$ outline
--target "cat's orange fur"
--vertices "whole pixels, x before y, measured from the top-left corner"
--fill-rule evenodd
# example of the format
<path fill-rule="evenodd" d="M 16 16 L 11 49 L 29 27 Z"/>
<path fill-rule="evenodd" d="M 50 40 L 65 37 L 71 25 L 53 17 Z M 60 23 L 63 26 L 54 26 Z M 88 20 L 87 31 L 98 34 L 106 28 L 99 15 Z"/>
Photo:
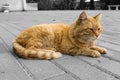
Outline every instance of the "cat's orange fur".
<path fill-rule="evenodd" d="M 85 12 L 82 12 L 79 17 L 74 23 L 69 26 L 66 25 L 61 23 L 53 24 L 46 24 L 36 25 L 32 27 L 26 29 L 20 32 L 20 34 L 18 34 L 16 38 L 13 42 L 13 49 L 15 53 L 19 56 L 23 58 L 28 58 L 45 59 L 52 59 L 61 57 L 62 55 L 61 53 L 72 55 L 85 55 L 95 57 L 101 56 L 99 55 L 106 53 L 106 49 L 98 47 L 95 47 L 94 42 L 97 38 L 99 35 L 101 31 L 101 27 L 99 21 L 99 16 L 100 14 L 95 15 L 97 16 L 91 17 L 87 16 Z"/>

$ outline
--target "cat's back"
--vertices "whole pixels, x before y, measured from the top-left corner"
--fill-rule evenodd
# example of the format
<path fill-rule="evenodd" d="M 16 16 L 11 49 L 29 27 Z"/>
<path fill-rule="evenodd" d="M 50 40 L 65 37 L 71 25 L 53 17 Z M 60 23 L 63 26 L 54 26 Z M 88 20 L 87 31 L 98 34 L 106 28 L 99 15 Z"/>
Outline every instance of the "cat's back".
<path fill-rule="evenodd" d="M 17 42 L 24 43 L 22 42 L 26 42 L 31 38 L 35 38 L 33 39 L 37 38 L 36 39 L 38 38 L 47 36 L 48 38 L 48 36 L 52 36 L 56 34 L 56 33 L 60 35 L 65 34 L 63 32 L 67 31 L 68 30 L 68 26 L 62 23 L 58 23 L 54 24 L 45 24 L 35 25 L 31 27 L 25 29 L 20 32 L 16 37 Z"/>
<path fill-rule="evenodd" d="M 48 31 L 52 30 L 53 31 L 60 30 L 58 31 L 65 29 L 69 28 L 68 27 L 66 24 L 60 23 L 55 23 L 53 24 L 42 24 L 33 26 L 33 28 L 38 28 L 44 30 L 48 30 Z"/>
<path fill-rule="evenodd" d="M 61 23 L 58 23 L 54 24 L 42 24 L 33 26 L 27 30 L 31 32 L 28 33 L 37 34 L 42 34 L 40 33 L 44 34 L 42 33 L 46 34 L 48 33 L 49 34 L 53 34 L 57 32 L 63 32 L 67 30 L 68 30 L 68 26 L 65 24 Z"/>

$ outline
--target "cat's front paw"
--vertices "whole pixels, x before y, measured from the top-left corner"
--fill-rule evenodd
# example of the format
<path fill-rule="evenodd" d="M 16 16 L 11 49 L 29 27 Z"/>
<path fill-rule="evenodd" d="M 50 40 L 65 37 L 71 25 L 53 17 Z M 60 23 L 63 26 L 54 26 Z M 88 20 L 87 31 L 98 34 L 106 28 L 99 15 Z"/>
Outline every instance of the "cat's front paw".
<path fill-rule="evenodd" d="M 93 50 L 93 52 L 92 50 L 90 56 L 93 57 L 98 57 L 102 55 L 97 51 Z"/>
<path fill-rule="evenodd" d="M 90 48 L 97 51 L 98 51 L 102 54 L 106 54 L 107 52 L 108 51 L 104 48 L 98 47 L 94 47 L 96 48 Z"/>
<path fill-rule="evenodd" d="M 97 50 L 102 54 L 106 54 L 107 52 L 108 51 L 104 48 L 98 48 Z"/>

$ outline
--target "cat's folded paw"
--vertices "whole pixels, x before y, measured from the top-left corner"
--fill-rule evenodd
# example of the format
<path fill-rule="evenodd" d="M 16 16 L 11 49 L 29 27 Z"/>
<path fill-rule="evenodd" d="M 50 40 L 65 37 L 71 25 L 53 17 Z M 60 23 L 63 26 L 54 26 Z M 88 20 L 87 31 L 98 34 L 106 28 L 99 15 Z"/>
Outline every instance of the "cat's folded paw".
<path fill-rule="evenodd" d="M 108 51 L 104 48 L 100 47 L 95 47 L 90 49 L 95 50 L 102 54 L 106 54 L 107 52 Z"/>
<path fill-rule="evenodd" d="M 106 54 L 107 52 L 108 51 L 104 48 L 98 48 L 98 51 L 102 54 Z"/>
<path fill-rule="evenodd" d="M 98 57 L 102 55 L 97 51 L 92 51 L 90 55 L 92 57 Z"/>

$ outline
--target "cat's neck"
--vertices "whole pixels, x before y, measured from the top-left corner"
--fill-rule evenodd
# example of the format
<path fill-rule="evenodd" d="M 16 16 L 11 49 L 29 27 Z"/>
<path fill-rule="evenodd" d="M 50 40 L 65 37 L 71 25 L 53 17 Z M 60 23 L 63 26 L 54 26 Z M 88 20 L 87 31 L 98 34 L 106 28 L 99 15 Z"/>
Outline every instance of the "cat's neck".
<path fill-rule="evenodd" d="M 72 23 L 69 27 L 68 32 L 68 37 L 71 43 L 75 46 L 79 47 L 79 43 L 77 46 L 77 43 L 74 39 L 74 34 L 73 36 L 74 32 L 74 31 L 76 24 L 76 22 Z"/>

